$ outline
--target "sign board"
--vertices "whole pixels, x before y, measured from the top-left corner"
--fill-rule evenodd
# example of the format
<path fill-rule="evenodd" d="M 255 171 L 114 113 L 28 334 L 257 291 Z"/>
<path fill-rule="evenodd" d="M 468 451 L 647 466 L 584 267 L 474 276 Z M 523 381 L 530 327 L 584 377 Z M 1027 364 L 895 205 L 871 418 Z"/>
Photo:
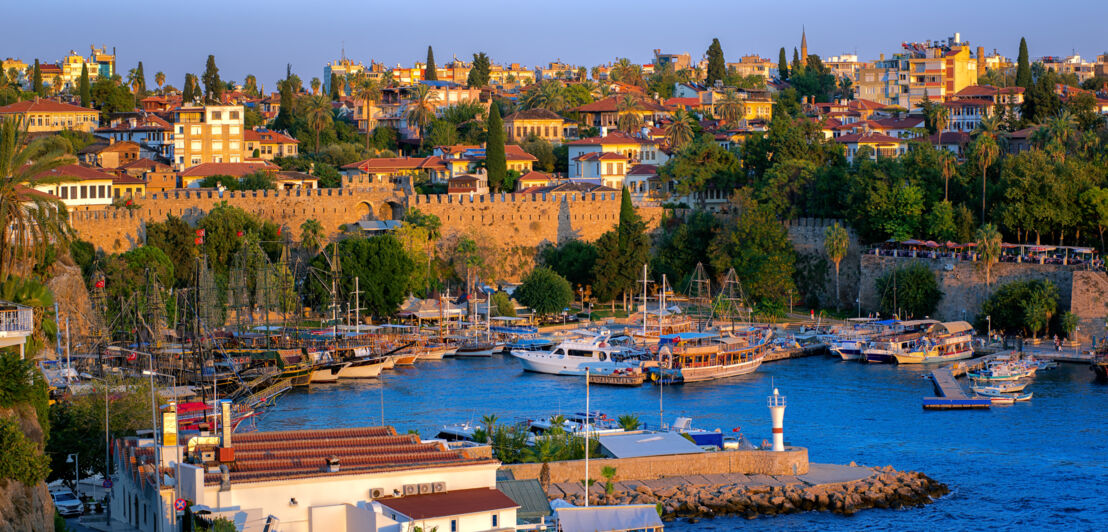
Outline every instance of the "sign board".
<path fill-rule="evenodd" d="M 111 478 L 106 478 L 102 483 L 102 487 L 107 489 L 111 489 L 113 486 L 113 482 Z"/>
<path fill-rule="evenodd" d="M 175 500 L 175 505 L 174 503 L 175 510 L 179 511 L 183 511 L 185 510 L 187 505 L 187 501 L 184 499 L 180 499 L 180 498 Z"/>
<path fill-rule="evenodd" d="M 168 411 L 163 413 L 163 433 L 162 444 L 165 446 L 177 446 L 177 421 L 176 412 Z"/>

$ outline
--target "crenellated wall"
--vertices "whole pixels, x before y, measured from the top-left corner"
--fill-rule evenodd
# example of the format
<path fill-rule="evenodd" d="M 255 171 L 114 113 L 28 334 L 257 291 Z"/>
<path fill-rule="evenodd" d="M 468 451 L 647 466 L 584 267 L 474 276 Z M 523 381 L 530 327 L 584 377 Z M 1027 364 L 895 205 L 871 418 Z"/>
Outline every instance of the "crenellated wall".
<path fill-rule="evenodd" d="M 368 217 L 379 220 L 398 219 L 410 207 L 427 214 L 434 214 L 441 219 L 443 235 L 459 233 L 486 235 L 501 247 L 535 247 L 547 242 L 556 243 L 576 238 L 594 240 L 617 224 L 620 205 L 620 192 L 529 194 L 500 194 L 476 196 L 444 195 L 407 195 L 395 189 L 383 188 L 336 189 L 226 192 L 221 193 L 210 190 L 181 190 L 154 194 L 135 200 L 139 207 L 133 210 L 117 209 L 77 211 L 71 213 L 72 224 L 81 238 L 108 252 L 126 251 L 145 240 L 145 223 L 163 221 L 169 214 L 193 222 L 220 203 L 239 207 L 264 219 L 287 226 L 296 234 L 300 224 L 307 219 L 317 219 L 331 235 L 340 232 L 342 226 Z M 661 208 L 647 207 L 638 210 L 650 227 L 655 227 L 661 216 Z"/>

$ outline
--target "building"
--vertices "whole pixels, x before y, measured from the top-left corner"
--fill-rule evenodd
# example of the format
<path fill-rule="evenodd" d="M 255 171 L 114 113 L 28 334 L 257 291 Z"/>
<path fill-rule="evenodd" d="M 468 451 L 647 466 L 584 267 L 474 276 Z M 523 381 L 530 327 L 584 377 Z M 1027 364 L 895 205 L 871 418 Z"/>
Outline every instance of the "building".
<path fill-rule="evenodd" d="M 25 340 L 34 333 L 34 308 L 6 301 L 0 300 L 0 348 L 15 347 L 17 345 L 21 361 L 25 355 Z M 25 189 L 21 189 L 22 195 L 32 195 L 38 193 Z"/>
<path fill-rule="evenodd" d="M 643 98 L 638 98 L 632 109 L 620 111 L 621 96 L 616 95 L 579 106 L 571 110 L 580 114 L 580 123 L 587 127 L 608 128 L 617 128 L 619 115 L 623 113 L 636 113 L 644 124 L 653 125 L 663 118 L 671 116 L 669 110 L 654 101 Z"/>
<path fill-rule="evenodd" d="M 50 194 L 62 201 L 70 211 L 100 209 L 110 206 L 115 198 L 114 183 L 118 176 L 96 169 L 74 164 L 68 164 L 36 176 L 26 185 L 36 191 Z"/>
<path fill-rule="evenodd" d="M 32 100 L 20 101 L 0 108 L 0 118 L 11 117 L 21 118 L 29 133 L 56 132 L 64 130 L 73 130 L 91 132 L 95 130 L 99 121 L 99 114 L 97 110 L 51 100 L 36 97 Z"/>
<path fill-rule="evenodd" d="M 508 142 L 522 142 L 531 136 L 535 136 L 555 144 L 560 144 L 563 140 L 563 130 L 564 120 L 557 113 L 544 109 L 529 109 L 515 112 L 503 118 Z"/>
<path fill-rule="evenodd" d="M 145 182 L 145 193 L 154 193 L 179 188 L 178 181 L 178 175 L 171 166 L 147 158 L 141 158 L 116 168 L 123 173 L 123 175 L 141 179 Z"/>
<path fill-rule="evenodd" d="M 738 75 L 745 77 L 754 76 L 762 78 L 767 80 L 776 75 L 778 66 L 776 61 L 756 55 L 748 55 L 740 58 L 740 62 L 727 64 L 728 69 Z"/>
<path fill-rule="evenodd" d="M 243 159 L 260 158 L 266 160 L 271 160 L 276 157 L 298 157 L 298 147 L 299 141 L 283 133 L 262 128 L 244 130 L 243 138 L 244 146 Z"/>
<path fill-rule="evenodd" d="M 244 134 L 243 107 L 238 105 L 212 106 L 181 107 L 174 110 L 173 118 L 174 147 L 172 160 L 175 168 L 179 171 L 205 163 L 238 163 L 243 160 Z"/>
<path fill-rule="evenodd" d="M 1096 64 L 1082 59 L 1080 55 L 1076 54 L 1066 57 L 1046 56 L 1041 59 L 1043 67 L 1048 70 L 1052 70 L 1061 75 L 1072 74 L 1076 76 L 1079 82 L 1083 82 L 1095 76 L 1096 74 Z"/>
<path fill-rule="evenodd" d="M 91 144 L 78 151 L 77 157 L 87 165 L 108 169 L 114 169 L 118 167 L 139 160 L 141 150 L 140 144 L 130 141 L 119 141 L 110 140 L 106 142 L 100 142 Z"/>
<path fill-rule="evenodd" d="M 582 139 L 568 143 L 569 178 L 583 177 L 578 173 L 577 165 L 573 163 L 581 156 L 587 153 L 615 153 L 624 156 L 629 164 L 647 164 L 660 165 L 665 163 L 668 159 L 668 155 L 659 148 L 656 141 L 644 139 L 629 135 L 620 131 L 614 131 L 606 136 Z"/>
<path fill-rule="evenodd" d="M 210 176 L 225 176 L 235 179 L 240 179 L 245 176 L 258 172 L 275 173 L 279 170 L 279 167 L 267 161 L 250 161 L 246 162 L 237 162 L 217 163 L 213 162 L 203 163 L 189 168 L 180 173 L 180 184 L 182 188 L 192 188 L 199 187 L 201 181 Z"/>
<path fill-rule="evenodd" d="M 671 68 L 675 71 L 691 68 L 691 57 L 689 53 L 678 54 L 662 53 L 661 49 L 653 49 L 654 59 L 654 65 L 660 70 L 667 68 Z"/>
<path fill-rule="evenodd" d="M 89 63 L 95 63 L 99 71 L 98 77 L 110 78 L 116 74 L 116 56 L 114 46 L 111 54 L 107 53 L 106 45 L 99 48 L 90 45 L 91 52 L 89 58 Z M 92 70 L 90 65 L 90 76 Z"/>
<path fill-rule="evenodd" d="M 337 77 L 345 86 L 346 77 L 358 74 L 366 70 L 365 64 L 357 63 L 343 56 L 340 60 L 332 62 L 324 66 L 322 82 L 323 82 L 323 92 L 328 95 L 331 91 L 331 80 L 333 75 Z M 344 87 L 340 87 L 340 93 L 345 94 Z"/>
<path fill-rule="evenodd" d="M 517 504 L 496 488 L 495 477 L 499 462 L 491 457 L 488 447 L 453 448 L 438 442 L 421 442 L 416 434 L 398 434 L 392 427 L 359 428 L 248 433 L 231 435 L 229 429 L 220 436 L 185 436 L 179 445 L 159 445 L 151 439 L 124 438 L 113 444 L 118 481 L 112 486 L 112 518 L 144 531 L 177 529 L 172 510 L 174 497 L 192 503 L 193 513 L 204 513 L 211 518 L 226 517 L 240 522 L 244 530 L 276 530 L 282 532 L 408 531 L 417 525 L 425 530 L 515 530 Z M 176 480 L 176 486 L 155 483 L 154 471 Z"/>
<path fill-rule="evenodd" d="M 844 146 L 847 162 L 853 162 L 854 158 L 863 147 L 870 149 L 870 158 L 875 160 L 879 157 L 897 158 L 907 152 L 908 146 L 907 140 L 876 133 L 863 132 L 839 136 L 833 140 Z"/>
<path fill-rule="evenodd" d="M 856 54 L 844 54 L 833 56 L 823 60 L 823 64 L 831 70 L 831 74 L 837 79 L 847 78 L 853 82 L 857 82 L 858 76 L 862 69 L 872 65 L 860 62 Z"/>
<path fill-rule="evenodd" d="M 380 125 L 395 128 L 407 139 L 417 139 L 420 133 L 415 125 L 408 123 L 408 111 L 411 104 L 411 90 L 407 87 L 390 87 L 382 90 L 380 102 L 356 102 L 355 119 L 360 131 Z M 420 83 L 430 86 L 429 100 L 435 108 L 435 112 L 438 116 L 444 108 L 461 103 L 468 102 L 478 103 L 487 108 L 487 103 L 481 103 L 481 89 L 471 89 L 450 81 L 424 81 Z"/>
<path fill-rule="evenodd" d="M 444 182 L 451 176 L 449 170 L 440 157 L 433 156 L 424 158 L 405 157 L 387 158 L 373 158 L 344 165 L 340 170 L 343 176 L 342 187 L 384 187 L 391 188 L 395 185 L 406 186 L 425 180 L 432 182 Z"/>
<path fill-rule="evenodd" d="M 447 170 L 445 176 L 440 175 L 432 176 L 432 182 L 441 182 L 447 178 L 476 172 L 487 157 L 484 146 L 460 145 L 453 146 L 438 146 L 434 148 L 432 157 L 436 157 Z M 532 171 L 533 165 L 537 158 L 523 150 L 520 146 L 508 143 L 505 147 L 506 170 L 513 170 L 523 174 Z"/>
<path fill-rule="evenodd" d="M 459 194 L 482 195 L 489 193 L 487 174 L 483 170 L 472 174 L 464 174 L 451 177 L 447 180 L 447 194 Z"/>
<path fill-rule="evenodd" d="M 516 183 L 516 192 L 532 188 L 546 186 L 557 181 L 556 176 L 542 172 L 530 171 L 520 176 Z"/>
<path fill-rule="evenodd" d="M 108 126 L 95 129 L 94 133 L 97 137 L 116 142 L 128 141 L 138 143 L 143 149 L 142 157 L 151 158 L 156 157 L 167 162 L 173 160 L 174 146 L 173 126 L 168 121 L 153 113 L 144 112 L 133 116 L 114 118 Z"/>
<path fill-rule="evenodd" d="M 280 190 L 313 189 L 318 188 L 318 178 L 310 174 L 296 171 L 277 171 L 274 176 L 274 180 L 277 187 Z"/>
<path fill-rule="evenodd" d="M 573 177 L 593 182 L 617 190 L 622 188 L 629 166 L 629 158 L 625 155 L 615 152 L 594 152 L 584 153 L 571 159 L 570 166 Z"/>
<path fill-rule="evenodd" d="M 978 75 L 978 60 L 971 56 L 969 43 L 961 41 L 959 33 L 943 41 L 903 44 L 904 52 L 886 60 L 883 54 L 873 67 L 861 68 L 855 88 L 855 97 L 872 100 L 887 106 L 898 106 L 908 110 L 917 110 L 925 98 L 935 102 L 945 102 L 963 88 L 976 83 Z"/>

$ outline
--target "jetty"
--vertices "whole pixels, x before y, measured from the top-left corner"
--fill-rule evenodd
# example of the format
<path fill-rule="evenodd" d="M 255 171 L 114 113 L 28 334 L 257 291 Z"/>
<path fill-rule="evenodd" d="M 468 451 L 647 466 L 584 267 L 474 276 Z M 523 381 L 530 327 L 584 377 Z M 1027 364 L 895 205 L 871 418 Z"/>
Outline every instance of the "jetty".
<path fill-rule="evenodd" d="M 827 344 L 821 343 L 816 343 L 805 346 L 790 348 L 775 349 L 764 357 L 763 363 L 821 355 L 826 354 L 828 349 Z"/>
<path fill-rule="evenodd" d="M 923 409 L 964 409 L 987 408 L 991 407 L 991 400 L 970 398 L 957 382 L 954 375 L 949 367 L 945 368 L 938 368 L 932 371 L 931 377 L 939 397 L 923 397 Z"/>

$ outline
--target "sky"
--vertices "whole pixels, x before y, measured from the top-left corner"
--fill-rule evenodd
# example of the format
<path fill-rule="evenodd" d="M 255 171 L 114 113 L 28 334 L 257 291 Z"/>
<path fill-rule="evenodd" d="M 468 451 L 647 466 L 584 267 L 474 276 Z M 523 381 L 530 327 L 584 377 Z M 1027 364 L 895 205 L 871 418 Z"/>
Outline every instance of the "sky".
<path fill-rule="evenodd" d="M 495 63 L 535 66 L 559 59 L 570 64 L 592 66 L 625 56 L 638 63 L 650 63 L 653 49 L 701 57 L 714 37 L 719 38 L 728 62 L 750 53 L 776 59 L 779 47 L 798 47 L 802 28 L 806 29 L 809 52 L 825 57 L 856 52 L 863 61 L 899 51 L 901 42 L 943 39 L 958 31 L 964 41 L 1015 58 L 1020 37 L 1027 37 L 1031 56 L 1080 54 L 1089 60 L 1108 50 L 1103 24 L 1108 17 L 1108 1 L 965 0 L 920 2 L 793 0 L 722 0 L 711 2 L 696 0 L 565 0 L 557 1 L 453 0 L 363 1 L 311 0 L 194 0 L 162 2 L 127 0 L 39 0 L 32 2 L 4 2 L 5 19 L 16 21 L 50 20 L 49 26 L 36 23 L 6 24 L 0 39 L 0 57 L 57 62 L 73 49 L 87 57 L 91 43 L 117 49 L 117 68 L 123 75 L 141 59 L 150 87 L 156 71 L 164 71 L 170 84 L 181 87 L 185 72 L 202 73 L 208 53 L 215 55 L 222 79 L 239 81 L 251 73 L 271 92 L 289 64 L 306 83 L 313 77 L 322 77 L 323 65 L 342 54 L 357 61 L 409 66 L 426 58 L 426 46 L 433 45 L 438 65 L 456 56 L 471 60 L 473 52 L 486 51 Z"/>

